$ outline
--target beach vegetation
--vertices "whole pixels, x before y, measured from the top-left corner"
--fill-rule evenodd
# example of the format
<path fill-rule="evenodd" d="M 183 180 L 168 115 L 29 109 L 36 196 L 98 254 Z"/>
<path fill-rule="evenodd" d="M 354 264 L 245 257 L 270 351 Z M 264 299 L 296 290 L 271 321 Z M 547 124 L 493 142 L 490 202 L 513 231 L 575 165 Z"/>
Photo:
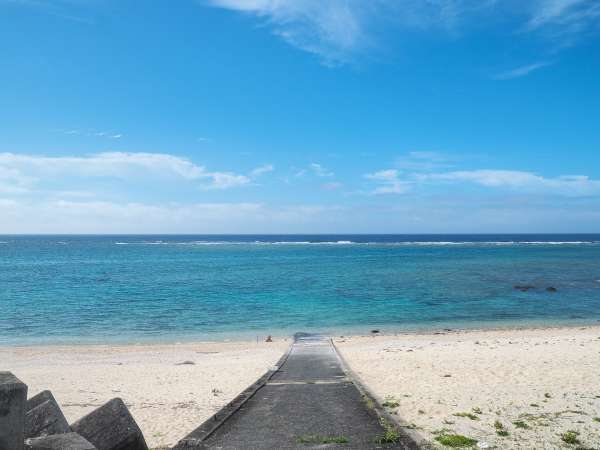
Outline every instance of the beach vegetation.
<path fill-rule="evenodd" d="M 392 396 L 386 396 L 383 403 L 382 404 L 383 407 L 388 408 L 398 408 L 400 405 L 399 401 L 394 397 Z"/>
<path fill-rule="evenodd" d="M 545 393 L 544 396 L 546 399 L 550 399 L 551 398 L 551 394 L 549 393 Z"/>
<path fill-rule="evenodd" d="M 395 427 L 391 424 L 385 418 L 381 417 L 380 420 L 380 425 L 384 428 L 384 433 L 380 436 L 376 438 L 375 442 L 379 444 L 394 443 L 398 443 L 400 439 L 400 436 L 398 432 Z"/>
<path fill-rule="evenodd" d="M 514 421 L 513 424 L 516 428 L 525 429 L 529 429 L 530 427 L 527 423 L 521 420 L 516 420 L 518 421 Z"/>
<path fill-rule="evenodd" d="M 539 404 L 533 403 L 531 403 L 530 406 L 533 407 L 539 407 Z"/>
<path fill-rule="evenodd" d="M 459 413 L 455 413 L 452 415 L 459 417 L 463 417 L 468 418 L 472 420 L 479 420 L 479 417 L 476 415 L 472 413 L 468 412 L 457 412 Z"/>
<path fill-rule="evenodd" d="M 600 417 L 595 417 L 594 416 L 593 421 L 598 422 L 600 422 Z"/>
<path fill-rule="evenodd" d="M 496 434 L 503 437 L 509 436 L 509 434 L 508 430 L 506 430 L 503 424 L 498 420 L 497 419 L 494 423 L 494 427 L 496 430 Z"/>
<path fill-rule="evenodd" d="M 464 448 L 471 447 L 477 444 L 477 440 L 462 435 L 454 434 L 443 434 L 436 437 L 435 438 L 436 441 L 445 446 L 453 448 Z"/>
<path fill-rule="evenodd" d="M 482 409 L 478 407 L 474 407 L 473 409 L 472 407 L 472 412 L 479 415 L 483 414 Z"/>
<path fill-rule="evenodd" d="M 419 409 L 418 412 L 418 414 L 422 415 L 425 414 L 425 411 L 421 409 Z"/>
<path fill-rule="evenodd" d="M 389 429 L 384 432 L 384 434 L 380 436 L 376 439 L 376 443 L 381 444 L 391 443 L 395 443 L 399 442 L 400 437 L 399 434 L 396 430 L 392 429 Z"/>
<path fill-rule="evenodd" d="M 306 436 L 301 436 L 296 439 L 297 443 L 306 444 L 344 444 L 349 443 L 349 439 L 344 436 L 329 436 L 311 435 Z"/>
<path fill-rule="evenodd" d="M 578 438 L 579 433 L 575 431 L 567 431 L 561 435 L 561 440 L 566 443 L 569 444 L 579 444 L 580 442 Z"/>
<path fill-rule="evenodd" d="M 368 409 L 373 409 L 375 408 L 375 404 L 373 400 L 368 396 L 363 394 L 362 397 L 362 399 Z"/>

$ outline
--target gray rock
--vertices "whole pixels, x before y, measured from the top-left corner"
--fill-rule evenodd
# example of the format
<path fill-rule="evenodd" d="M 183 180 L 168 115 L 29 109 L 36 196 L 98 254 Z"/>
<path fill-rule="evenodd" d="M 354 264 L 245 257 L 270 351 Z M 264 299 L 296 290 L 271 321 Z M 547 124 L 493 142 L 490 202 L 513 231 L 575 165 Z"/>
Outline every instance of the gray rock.
<path fill-rule="evenodd" d="M 0 372 L 0 449 L 5 450 L 22 450 L 24 441 L 24 430 L 25 412 L 27 396 L 27 386 L 23 383 L 10 372 Z"/>
<path fill-rule="evenodd" d="M 58 404 L 50 394 L 50 398 L 32 409 L 26 413 L 25 422 L 25 438 L 33 438 L 43 436 L 67 433 L 71 431 L 67 421 Z"/>
<path fill-rule="evenodd" d="M 25 442 L 25 450 L 98 450 L 91 443 L 77 433 L 68 433 L 64 434 L 27 439 Z"/>
<path fill-rule="evenodd" d="M 122 400 L 119 398 L 115 398 L 90 413 L 71 425 L 71 429 L 85 438 L 99 450 L 149 450 L 141 431 Z"/>

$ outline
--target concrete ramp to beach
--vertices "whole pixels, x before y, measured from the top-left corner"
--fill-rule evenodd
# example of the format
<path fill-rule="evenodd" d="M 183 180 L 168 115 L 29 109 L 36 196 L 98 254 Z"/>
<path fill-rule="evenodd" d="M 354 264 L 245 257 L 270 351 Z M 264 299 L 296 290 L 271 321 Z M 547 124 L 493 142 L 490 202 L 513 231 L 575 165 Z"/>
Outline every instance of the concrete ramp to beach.
<path fill-rule="evenodd" d="M 380 419 L 377 413 L 377 406 L 370 397 L 360 391 L 344 370 L 337 352 L 330 339 L 326 336 L 298 333 L 289 351 L 273 369 L 222 410 L 181 441 L 175 449 L 269 450 L 342 448 L 347 449 L 419 449 L 410 437 L 400 432 L 397 442 L 386 442 L 382 438 L 389 429 L 389 422 Z"/>

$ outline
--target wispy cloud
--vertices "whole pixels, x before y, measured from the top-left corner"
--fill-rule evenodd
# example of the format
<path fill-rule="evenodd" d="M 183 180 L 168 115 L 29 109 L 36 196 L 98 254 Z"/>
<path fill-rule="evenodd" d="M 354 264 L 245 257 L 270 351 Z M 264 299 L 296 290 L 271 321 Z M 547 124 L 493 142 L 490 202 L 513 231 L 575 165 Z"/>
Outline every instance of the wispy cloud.
<path fill-rule="evenodd" d="M 552 178 L 548 178 L 531 172 L 511 170 L 486 170 L 455 171 L 444 173 L 420 174 L 416 178 L 421 181 L 440 181 L 467 182 L 491 188 L 508 188 L 522 192 L 566 195 L 571 196 L 600 195 L 600 180 L 595 180 L 583 175 L 564 175 Z"/>
<path fill-rule="evenodd" d="M 318 177 L 332 177 L 336 174 L 326 168 L 322 165 L 318 163 L 310 163 L 307 168 L 303 168 L 295 172 L 294 176 L 297 178 L 303 177 L 306 175 L 311 174 Z"/>
<path fill-rule="evenodd" d="M 274 171 L 275 167 L 271 164 L 267 164 L 260 166 L 251 171 L 251 176 L 254 177 L 258 177 L 264 174 Z"/>
<path fill-rule="evenodd" d="M 198 182 L 198 186 L 205 189 L 226 189 L 245 185 L 250 183 L 253 177 L 265 172 L 267 167 L 255 169 L 250 175 L 237 174 L 232 172 L 210 171 L 203 166 L 196 165 L 188 159 L 170 154 L 148 153 L 107 152 L 87 156 L 71 157 L 67 156 L 55 157 L 6 153 L 0 153 L 0 180 L 8 180 L 13 187 L 24 189 L 31 186 L 37 180 L 70 175 L 76 177 L 112 177 L 127 180 L 143 177 L 151 177 L 167 179 L 172 178 Z"/>
<path fill-rule="evenodd" d="M 555 177 L 547 177 L 528 171 L 483 169 L 448 171 L 444 172 L 434 171 L 415 171 L 403 173 L 395 169 L 386 169 L 373 173 L 365 174 L 364 178 L 371 181 L 376 187 L 369 193 L 374 194 L 403 194 L 412 189 L 424 189 L 431 186 L 438 186 L 449 183 L 457 184 L 466 183 L 492 189 L 505 189 L 520 194 L 537 194 L 554 196 L 573 197 L 600 196 L 600 181 L 584 175 L 563 175 Z"/>
<path fill-rule="evenodd" d="M 499 16 L 511 18 L 515 32 L 520 29 L 532 32 L 553 28 L 555 32 L 574 34 L 583 31 L 599 21 L 600 15 L 600 3 L 596 0 L 535 0 L 521 3 L 498 0 L 408 0 L 400 2 L 389 0 L 366 1 L 359 0 L 206 0 L 207 4 L 259 17 L 277 35 L 293 46 L 319 56 L 324 64 L 334 66 L 352 61 L 357 54 L 376 46 L 379 41 L 385 39 L 383 31 L 391 28 L 423 32 L 448 31 L 453 34 L 470 30 L 474 22 L 492 21 Z"/>
<path fill-rule="evenodd" d="M 508 80 L 523 77 L 528 75 L 533 72 L 543 68 L 551 65 L 553 63 L 547 62 L 538 62 L 535 63 L 519 67 L 494 75 L 492 78 L 496 80 Z"/>
<path fill-rule="evenodd" d="M 92 129 L 85 130 L 73 129 L 68 129 L 64 130 L 57 130 L 57 131 L 66 135 L 75 136 L 79 136 L 94 137 L 112 139 L 119 139 L 123 137 L 123 134 L 119 132 L 99 131 Z"/>
<path fill-rule="evenodd" d="M 405 180 L 401 180 L 399 171 L 392 169 L 388 169 L 364 175 L 365 178 L 374 182 L 379 186 L 369 192 L 374 195 L 389 194 L 401 194 L 406 192 L 410 189 L 411 183 Z"/>
<path fill-rule="evenodd" d="M 290 44 L 305 51 L 319 55 L 325 64 L 333 65 L 342 62 L 347 62 L 349 55 L 365 42 L 366 35 L 363 22 L 365 12 L 369 10 L 365 2 L 350 0 L 329 0 L 325 2 L 320 0 L 208 0 L 211 5 L 255 15 L 264 19 L 273 27 L 273 32 Z"/>
<path fill-rule="evenodd" d="M 548 26 L 557 27 L 563 32 L 580 32 L 584 30 L 600 18 L 600 3 L 596 0 L 539 0 L 531 18 L 528 23 L 528 29 L 537 29 Z"/>
<path fill-rule="evenodd" d="M 334 215 L 344 211 L 343 207 L 332 205 L 297 204 L 276 206 L 253 202 L 221 202 L 207 203 L 197 202 L 185 204 L 158 204 L 137 202 L 55 200 L 17 200 L 0 198 L 0 209 L 2 216 L 0 223 L 0 233 L 184 233 L 215 233 L 264 232 L 279 233 L 300 232 L 317 224 L 324 231 Z M 334 231 L 333 227 L 327 230 Z"/>

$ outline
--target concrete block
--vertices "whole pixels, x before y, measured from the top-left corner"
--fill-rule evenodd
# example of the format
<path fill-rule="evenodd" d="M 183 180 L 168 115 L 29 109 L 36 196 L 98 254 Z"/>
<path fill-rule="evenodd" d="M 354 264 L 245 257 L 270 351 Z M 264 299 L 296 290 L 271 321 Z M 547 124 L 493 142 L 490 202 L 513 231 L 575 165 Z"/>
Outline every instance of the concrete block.
<path fill-rule="evenodd" d="M 97 450 L 91 443 L 77 433 L 68 433 L 62 434 L 27 439 L 25 442 L 25 450 Z"/>
<path fill-rule="evenodd" d="M 25 418 L 25 438 L 33 438 L 43 436 L 67 433 L 71 431 L 67 421 L 56 401 L 52 397 L 27 412 Z"/>
<path fill-rule="evenodd" d="M 56 401 L 50 390 L 45 390 L 32 397 L 27 400 L 26 410 L 29 411 L 40 405 L 46 401 L 51 400 Z"/>
<path fill-rule="evenodd" d="M 25 412 L 27 396 L 27 386 L 23 383 L 10 372 L 0 372 L 0 450 L 23 450 L 24 440 L 24 430 Z"/>
<path fill-rule="evenodd" d="M 149 450 L 141 431 L 122 400 L 116 397 L 90 413 L 71 425 L 71 429 L 85 438 L 99 450 Z"/>

